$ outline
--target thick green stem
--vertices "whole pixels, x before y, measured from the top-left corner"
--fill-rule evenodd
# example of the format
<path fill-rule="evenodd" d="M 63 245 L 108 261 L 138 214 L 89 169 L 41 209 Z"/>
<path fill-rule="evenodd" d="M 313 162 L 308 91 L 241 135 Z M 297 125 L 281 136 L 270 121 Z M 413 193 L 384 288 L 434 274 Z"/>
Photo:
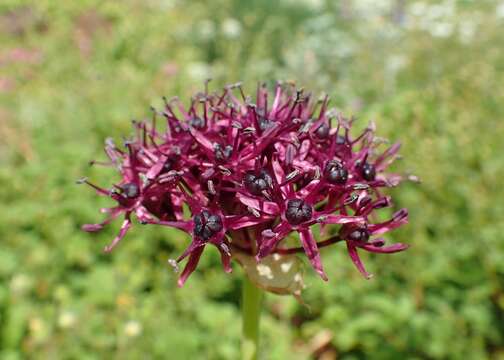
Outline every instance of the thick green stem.
<path fill-rule="evenodd" d="M 259 332 L 259 327 L 261 307 L 262 291 L 251 282 L 245 274 L 243 278 L 242 299 L 242 316 L 243 320 L 242 331 L 242 360 L 256 360 L 258 356 Z"/>

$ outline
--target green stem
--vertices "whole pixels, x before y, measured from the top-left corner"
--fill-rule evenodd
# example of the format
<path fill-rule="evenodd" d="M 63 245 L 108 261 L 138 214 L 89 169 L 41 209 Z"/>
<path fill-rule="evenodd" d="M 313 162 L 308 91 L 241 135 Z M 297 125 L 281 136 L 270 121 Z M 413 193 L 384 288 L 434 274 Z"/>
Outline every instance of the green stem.
<path fill-rule="evenodd" d="M 243 320 L 242 331 L 242 360 L 255 360 L 258 358 L 259 328 L 259 324 L 261 308 L 262 291 L 251 282 L 246 275 L 244 275 L 242 293 L 242 316 Z"/>

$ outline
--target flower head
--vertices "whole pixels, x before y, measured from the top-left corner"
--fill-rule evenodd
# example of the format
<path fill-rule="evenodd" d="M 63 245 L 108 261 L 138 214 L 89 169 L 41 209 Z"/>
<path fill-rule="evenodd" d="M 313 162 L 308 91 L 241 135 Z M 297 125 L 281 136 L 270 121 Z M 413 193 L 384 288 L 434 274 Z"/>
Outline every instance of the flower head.
<path fill-rule="evenodd" d="M 188 109 L 178 99 L 166 100 L 163 111 L 153 110 L 153 121 L 133 122 L 137 134 L 120 149 L 109 138 L 104 146 L 109 162 L 99 164 L 115 167 L 121 175 L 120 180 L 107 190 L 82 179 L 100 194 L 115 199 L 116 206 L 101 210 L 109 216 L 102 223 L 83 225 L 85 231 L 97 231 L 121 215 L 125 218 L 118 235 L 104 250 L 110 251 L 123 239 L 132 224 L 132 214 L 142 223 L 173 227 L 189 234 L 193 238 L 186 249 L 172 264 L 176 265 L 188 258 L 178 284 L 183 284 L 195 269 L 206 245 L 214 245 L 220 253 L 224 268 L 228 273 L 233 252 L 254 256 L 258 261 L 271 254 L 305 253 L 313 267 L 323 279 L 327 279 L 320 257 L 320 248 L 342 241 L 346 242 L 349 255 L 360 272 L 369 277 L 358 256 L 357 249 L 379 253 L 390 253 L 407 249 L 405 244 L 385 245 L 385 239 L 374 238 L 407 222 L 407 211 L 403 209 L 396 212 L 389 221 L 373 223 L 373 211 L 392 206 L 391 199 L 382 194 L 382 188 L 398 185 L 404 176 L 385 172 L 397 155 L 400 145 L 395 143 L 383 152 L 378 151 L 381 140 L 375 136 L 373 123 L 354 139 L 350 132 L 354 120 L 328 109 L 328 97 L 319 101 L 292 86 L 277 85 L 273 95 L 263 86 L 258 86 L 255 103 L 245 95 L 240 84 L 227 86 L 222 93 L 211 94 L 207 90 L 194 96 Z M 328 226 L 337 227 L 336 234 L 323 241 L 316 241 L 314 233 L 316 223 L 320 225 L 321 235 L 328 233 Z M 300 247 L 287 247 L 286 237 L 294 233 L 299 233 Z M 166 131 L 159 130 L 158 115 L 165 117 Z"/>

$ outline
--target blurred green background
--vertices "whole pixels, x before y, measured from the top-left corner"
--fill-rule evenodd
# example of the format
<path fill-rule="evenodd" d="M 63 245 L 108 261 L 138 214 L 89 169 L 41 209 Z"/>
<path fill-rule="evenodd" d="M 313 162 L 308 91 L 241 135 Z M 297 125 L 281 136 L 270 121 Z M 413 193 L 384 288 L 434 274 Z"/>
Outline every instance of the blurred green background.
<path fill-rule="evenodd" d="M 81 232 L 81 224 L 100 220 L 99 207 L 111 203 L 73 182 L 84 174 L 105 186 L 115 179 L 113 171 L 88 167 L 90 159 L 103 159 L 102 144 L 107 135 L 118 139 L 131 133 L 130 119 L 148 117 L 150 104 L 160 106 L 162 94 L 187 99 L 211 76 L 213 89 L 241 79 L 250 92 L 258 81 L 293 80 L 302 87 L 331 94 L 333 106 L 360 117 L 362 126 L 374 118 L 380 135 L 403 142 L 404 160 L 395 168 L 421 176 L 422 185 L 406 184 L 391 191 L 398 206 L 410 208 L 410 224 L 387 237 L 412 244 L 409 251 L 392 256 L 362 254 L 375 279 L 366 282 L 354 268 L 342 245 L 324 249 L 323 255 L 330 282 L 325 284 L 311 271 L 307 271 L 306 308 L 292 298 L 267 295 L 262 326 L 262 359 L 504 359 L 504 162 L 504 2 L 479 0 L 441 1 L 304 0 L 212 1 L 150 0 L 103 1 L 38 1 L 2 0 L 0 7 L 0 359 L 238 359 L 240 346 L 240 268 L 231 276 L 222 272 L 216 252 L 206 251 L 200 267 L 183 289 L 176 289 L 176 276 L 165 261 L 181 252 L 188 240 L 175 231 L 137 226 L 110 256 L 101 252 L 117 231 L 118 222 L 96 236 Z"/>

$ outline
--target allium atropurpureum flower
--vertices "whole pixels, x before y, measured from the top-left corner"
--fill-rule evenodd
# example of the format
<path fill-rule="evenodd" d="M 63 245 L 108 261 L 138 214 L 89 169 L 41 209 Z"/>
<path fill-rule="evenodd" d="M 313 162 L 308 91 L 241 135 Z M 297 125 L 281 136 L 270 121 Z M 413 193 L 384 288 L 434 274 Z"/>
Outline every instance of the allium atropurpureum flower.
<path fill-rule="evenodd" d="M 119 233 L 104 251 L 111 251 L 124 237 L 132 225 L 133 214 L 141 224 L 153 224 L 177 228 L 191 235 L 192 241 L 178 258 L 171 263 L 175 265 L 188 258 L 178 282 L 181 287 L 195 269 L 206 246 L 213 245 L 219 250 L 225 272 L 230 272 L 232 253 L 238 251 L 255 257 L 258 261 L 271 254 L 305 253 L 314 269 L 326 281 L 319 249 L 344 240 L 351 259 L 361 273 L 369 277 L 358 255 L 358 249 L 376 253 L 392 253 L 405 250 L 407 245 L 399 243 L 387 246 L 384 239 L 378 236 L 407 222 L 407 209 L 398 210 L 389 221 L 377 223 L 372 221 L 375 210 L 392 206 L 391 199 L 382 194 L 384 188 L 398 185 L 404 176 L 385 172 L 397 156 L 400 145 L 394 144 L 382 152 L 377 151 L 383 140 L 375 137 L 372 123 L 356 138 L 350 134 L 353 121 L 328 108 L 328 97 L 317 101 L 311 95 L 287 85 L 278 84 L 272 95 L 264 86 L 258 86 L 255 102 L 244 94 L 240 84 L 227 86 L 221 94 L 211 94 L 207 90 L 194 96 L 187 110 L 178 99 L 166 100 L 162 112 L 153 109 L 153 121 L 134 122 L 136 133 L 134 138 L 125 142 L 121 150 L 111 139 L 106 139 L 105 150 L 110 161 L 101 164 L 116 167 L 122 178 L 108 190 L 82 179 L 99 193 L 116 201 L 116 207 L 102 209 L 108 216 L 102 223 L 84 225 L 83 229 L 91 232 L 98 231 L 119 216 L 124 217 Z M 288 247 L 286 238 L 297 231 L 300 241 L 300 247 Z M 320 228 L 321 236 L 331 233 L 326 240 L 316 242 L 313 231 Z M 165 118 L 163 127 L 155 118 L 160 115 Z M 185 216 L 184 207 L 190 210 L 190 217 Z"/>

